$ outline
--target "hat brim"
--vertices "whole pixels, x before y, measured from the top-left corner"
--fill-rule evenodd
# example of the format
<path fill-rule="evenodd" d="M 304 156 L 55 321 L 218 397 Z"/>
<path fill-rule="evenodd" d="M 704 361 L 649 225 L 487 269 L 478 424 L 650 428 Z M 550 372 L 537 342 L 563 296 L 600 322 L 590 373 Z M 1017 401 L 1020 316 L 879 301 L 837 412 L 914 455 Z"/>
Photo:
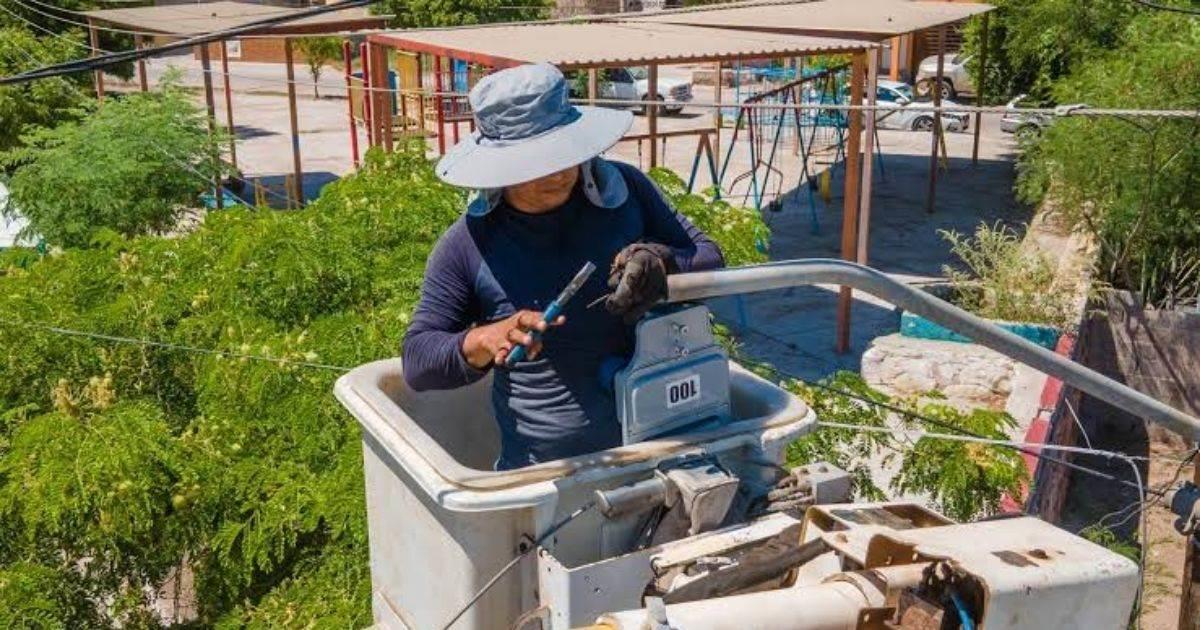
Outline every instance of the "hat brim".
<path fill-rule="evenodd" d="M 578 106 L 579 116 L 571 122 L 532 138 L 493 144 L 485 140 L 481 143 L 478 134 L 472 134 L 451 148 L 436 166 L 436 174 L 444 181 L 455 186 L 479 189 L 494 189 L 530 181 L 582 163 L 598 155 L 616 144 L 632 126 L 633 118 L 632 112 L 594 107 Z"/>

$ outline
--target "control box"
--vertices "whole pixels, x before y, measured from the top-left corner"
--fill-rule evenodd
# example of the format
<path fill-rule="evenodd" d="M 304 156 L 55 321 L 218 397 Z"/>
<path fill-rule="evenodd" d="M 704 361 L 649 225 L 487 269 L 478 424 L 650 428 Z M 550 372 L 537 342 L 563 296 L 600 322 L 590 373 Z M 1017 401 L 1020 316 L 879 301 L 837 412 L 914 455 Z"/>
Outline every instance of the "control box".
<path fill-rule="evenodd" d="M 714 336 L 708 309 L 702 305 L 674 305 L 653 312 L 637 324 L 634 354 L 628 364 L 616 374 L 614 381 L 618 418 L 621 423 L 624 445 L 658 437 L 703 422 L 727 422 L 730 414 L 730 381 L 728 356 Z"/>

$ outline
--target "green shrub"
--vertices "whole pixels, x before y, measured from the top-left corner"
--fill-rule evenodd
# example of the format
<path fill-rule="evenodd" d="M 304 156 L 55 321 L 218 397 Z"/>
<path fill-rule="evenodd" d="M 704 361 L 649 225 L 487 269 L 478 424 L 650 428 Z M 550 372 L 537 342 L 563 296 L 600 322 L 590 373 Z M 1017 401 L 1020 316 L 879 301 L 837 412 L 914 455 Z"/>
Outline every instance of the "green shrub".
<path fill-rule="evenodd" d="M 852 473 L 855 495 L 862 500 L 884 500 L 889 495 L 872 480 L 872 465 L 898 468 L 888 487 L 893 493 L 928 497 L 935 507 L 951 518 L 964 522 L 996 512 L 1005 493 L 1017 497 L 1028 476 L 1020 453 L 1007 447 L 925 437 L 911 441 L 902 432 L 917 431 L 956 435 L 972 434 L 993 439 L 1007 439 L 1006 431 L 1016 425 L 1006 413 L 980 409 L 965 412 L 943 404 L 895 399 L 873 389 L 856 373 L 840 372 L 814 386 L 790 379 L 782 384 L 810 405 L 821 421 L 864 428 L 891 429 L 899 432 L 869 431 L 838 427 L 822 427 L 789 446 L 786 456 L 789 466 L 825 460 Z M 897 413 L 879 405 L 886 405 L 904 413 Z"/>
<path fill-rule="evenodd" d="M 74 247 L 87 246 L 106 229 L 127 236 L 170 231 L 187 209 L 197 206 L 198 196 L 223 167 L 215 161 L 217 147 L 209 137 L 203 112 L 193 103 L 190 96 L 168 83 L 155 93 L 136 93 L 108 100 L 102 107 L 90 106 L 84 119 L 30 130 L 21 138 L 26 145 L 0 153 L 0 168 L 15 169 L 8 186 L 10 195 L 5 213 L 17 211 L 29 219 L 28 233 L 42 236 L 49 244 Z"/>
<path fill-rule="evenodd" d="M 733 267 L 766 262 L 768 258 L 766 251 L 769 238 L 769 230 L 758 212 L 751 208 L 734 206 L 722 200 L 715 200 L 710 196 L 686 192 L 686 184 L 676 173 L 664 168 L 657 168 L 649 172 L 650 176 L 675 207 L 721 246 L 727 266 Z"/>
<path fill-rule="evenodd" d="M 955 289 L 955 300 L 962 307 L 982 317 L 1007 321 L 1041 323 L 1066 328 L 1074 324 L 1071 313 L 1071 295 L 1057 287 L 1055 269 L 1047 257 L 1040 252 L 1023 247 L 1021 238 L 1015 230 L 999 223 L 991 227 L 981 222 L 972 238 L 951 230 L 939 232 L 968 270 L 964 271 L 947 266 L 942 270 Z"/>
<path fill-rule="evenodd" d="M 74 75 L 44 79 L 21 84 L 0 86 L 0 152 L 22 145 L 21 139 L 30 127 L 52 125 L 75 117 L 75 111 L 89 100 L 86 90 L 91 74 L 79 73 Z M 64 62 L 78 57 L 79 49 L 71 43 L 83 44 L 86 38 L 79 34 L 63 34 L 59 37 L 38 37 L 32 32 L 22 27 L 5 25 L 0 27 L 0 76 L 9 76 L 34 69 L 44 64 Z M 0 18 L 9 17 L 0 11 Z M 0 25 L 6 20 L 0 19 Z"/>
<path fill-rule="evenodd" d="M 389 155 L 371 150 L 361 171 L 326 187 L 314 204 L 295 212 L 261 212 L 239 207 L 212 214 L 193 232 L 174 238 L 99 233 L 88 249 L 69 249 L 31 262 L 28 251 L 0 270 L 0 431 L 0 531 L 0 584 L 9 574 L 61 577 L 94 602 L 111 598 L 117 618 L 65 626 L 153 625 L 140 588 L 157 583 L 186 557 L 193 572 L 202 626 L 242 627 L 360 627 L 371 623 L 360 431 L 330 393 L 339 370 L 238 357 L 243 354 L 321 365 L 352 366 L 395 355 L 419 293 L 424 266 L 435 241 L 463 211 L 465 194 L 439 182 L 423 153 L 403 150 Z M 233 353 L 222 356 L 64 335 L 20 324 L 28 322 Z M 76 620 L 78 601 L 50 595 L 20 610 L 54 619 Z M 736 211 L 688 199 L 683 210 L 701 222 Z M 759 254 L 740 253 L 742 229 L 713 233 L 737 262 Z M 86 557 L 86 570 L 72 570 Z"/>
<path fill-rule="evenodd" d="M 1023 199 L 1033 204 L 1049 198 L 1067 226 L 1088 235 L 1098 246 L 1096 280 L 1114 287 L 1139 292 L 1148 305 L 1171 308 L 1194 305 L 1200 293 L 1200 191 L 1195 179 L 1200 170 L 1200 120 L 1190 119 L 1093 117 L 1061 119 L 1047 129 L 1040 140 L 1022 155 L 1019 165 L 1018 191 Z M 1095 57 L 1055 86 L 1057 101 L 1101 107 L 1195 110 L 1200 107 L 1200 31 L 1194 19 L 1160 12 L 1142 15 L 1128 24 L 1123 47 Z"/>

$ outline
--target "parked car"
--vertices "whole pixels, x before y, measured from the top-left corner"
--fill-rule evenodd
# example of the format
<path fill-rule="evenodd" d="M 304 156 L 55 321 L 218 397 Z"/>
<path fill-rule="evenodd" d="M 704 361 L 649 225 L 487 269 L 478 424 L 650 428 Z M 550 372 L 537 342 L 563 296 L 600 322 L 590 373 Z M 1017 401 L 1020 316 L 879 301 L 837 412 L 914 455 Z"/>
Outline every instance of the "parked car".
<path fill-rule="evenodd" d="M 1023 93 L 1010 101 L 1005 106 L 1005 113 L 1001 120 L 1000 126 L 1002 131 L 1016 135 L 1018 139 L 1034 138 L 1040 135 L 1044 129 L 1053 122 L 1053 117 L 1043 114 L 1025 112 L 1020 110 L 1020 102 L 1028 97 Z"/>
<path fill-rule="evenodd" d="M 688 80 L 666 77 L 659 75 L 657 83 L 657 90 L 656 101 L 670 101 L 678 103 L 686 102 L 692 100 L 692 83 Z M 636 81 L 635 85 L 639 100 L 648 101 L 649 94 L 647 72 L 644 68 L 634 68 L 629 71 Z M 683 104 L 663 106 L 663 111 L 668 114 L 678 114 L 683 108 Z M 644 105 L 641 112 L 645 113 Z"/>
<path fill-rule="evenodd" d="M 632 101 L 640 100 L 639 93 L 636 86 L 636 80 L 626 68 L 606 68 L 602 69 L 597 79 L 598 98 L 609 100 Z M 565 73 L 570 89 L 570 97 L 575 98 L 587 98 L 587 71 L 570 70 Z M 634 104 L 626 105 L 621 105 L 606 103 L 601 106 L 623 109 L 628 109 L 640 107 Z"/>
<path fill-rule="evenodd" d="M 932 131 L 935 119 L 932 102 L 926 101 L 918 102 L 913 99 L 913 90 L 907 83 L 880 79 L 877 85 L 876 100 L 878 105 L 886 109 L 878 110 L 876 117 L 876 123 L 879 128 L 921 131 Z M 942 124 L 944 129 L 951 132 L 964 131 L 969 128 L 970 121 L 969 114 L 956 112 L 942 112 Z M 941 105 L 951 107 L 956 106 L 955 101 L 943 100 Z"/>
<path fill-rule="evenodd" d="M 943 82 L 940 95 L 943 100 L 955 98 L 958 94 L 965 93 L 975 94 L 975 88 L 972 75 L 967 69 L 967 65 L 972 56 L 960 54 L 947 55 L 943 64 Z M 917 96 L 923 98 L 931 98 L 933 93 L 932 86 L 936 81 L 938 56 L 934 55 L 925 58 L 919 65 L 915 83 Z"/>

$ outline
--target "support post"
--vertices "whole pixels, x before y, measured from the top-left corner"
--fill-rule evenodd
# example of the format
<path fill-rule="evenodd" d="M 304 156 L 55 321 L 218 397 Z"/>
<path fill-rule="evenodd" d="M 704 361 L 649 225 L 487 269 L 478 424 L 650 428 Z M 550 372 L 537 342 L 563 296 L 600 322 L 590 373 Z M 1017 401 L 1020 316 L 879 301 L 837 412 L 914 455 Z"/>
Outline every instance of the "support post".
<path fill-rule="evenodd" d="M 900 81 L 901 57 L 902 38 L 898 36 L 891 39 L 891 44 L 889 68 L 889 78 L 894 81 Z"/>
<path fill-rule="evenodd" d="M 980 53 L 978 61 L 975 82 L 976 97 L 975 102 L 976 106 L 983 106 L 985 102 L 986 66 L 988 53 L 989 27 L 989 12 L 982 15 Z M 978 166 L 978 157 L 982 123 L 982 113 L 977 111 L 975 115 L 975 123 L 972 154 L 972 166 Z"/>
<path fill-rule="evenodd" d="M 847 111 L 848 127 L 845 156 L 843 212 L 841 246 L 843 260 L 854 261 L 856 257 L 860 180 L 860 143 L 862 132 L 862 111 L 856 109 Z M 849 351 L 852 290 L 843 285 L 840 289 L 837 311 L 836 350 L 839 354 Z M 864 84 L 863 77 L 866 53 L 858 53 L 853 56 L 850 75 L 850 105 L 862 105 Z"/>
<path fill-rule="evenodd" d="M 714 110 L 714 126 L 716 130 L 712 142 L 712 151 L 717 156 L 721 156 L 720 149 L 721 130 L 723 126 L 723 121 L 721 104 L 722 98 L 722 68 L 723 64 L 720 60 L 715 63 L 714 98 L 717 106 Z M 719 182 L 714 182 L 714 185 L 719 187 Z"/>
<path fill-rule="evenodd" d="M 858 225 L 856 261 L 864 266 L 868 264 L 869 229 L 871 208 L 874 155 L 876 135 L 876 110 L 870 108 L 865 115 L 866 119 L 862 168 L 863 172 L 861 188 L 861 204 Z M 866 95 L 867 104 L 873 108 L 876 104 L 879 60 L 882 50 L 876 49 L 868 52 Z"/>
<path fill-rule="evenodd" d="M 934 116 L 934 127 L 932 131 L 930 166 L 926 209 L 928 213 L 932 213 L 935 207 L 939 144 L 941 140 L 942 130 L 942 117 L 940 109 L 941 105 L 941 93 L 944 77 L 944 52 L 946 29 L 944 25 L 938 28 L 937 45 L 938 49 L 937 58 L 937 68 L 934 83 L 931 87 L 935 109 Z"/>
<path fill-rule="evenodd" d="M 231 80 L 229 69 L 228 54 L 226 40 L 220 40 L 220 46 L 223 80 L 224 98 L 226 114 L 226 120 L 229 137 L 230 161 L 233 169 L 237 170 L 236 135 L 234 131 L 234 120 L 232 110 L 232 99 Z"/>
<path fill-rule="evenodd" d="M 442 57 L 435 55 L 432 57 L 433 67 L 433 74 L 435 91 L 434 104 L 436 109 L 435 116 L 437 127 L 436 134 L 437 132 L 439 155 L 444 155 L 446 151 L 443 99 Z"/>
<path fill-rule="evenodd" d="M 303 173 L 301 164 L 300 141 L 298 126 L 298 117 L 296 100 L 293 43 L 291 38 L 284 38 L 284 44 L 287 86 L 287 96 L 289 111 L 289 119 L 293 160 L 293 194 L 298 206 L 303 206 Z"/>
<path fill-rule="evenodd" d="M 353 58 L 350 40 L 344 40 L 342 45 L 344 76 L 347 92 L 348 118 L 352 159 L 355 169 L 359 169 L 360 163 L 357 129 L 352 99 L 350 95 L 352 90 L 352 64 Z"/>
<path fill-rule="evenodd" d="M 87 21 L 91 52 L 90 56 L 95 57 L 101 54 L 99 47 L 98 32 L 95 27 L 92 19 L 89 17 Z M 95 91 L 98 101 L 103 102 L 104 98 L 104 88 L 103 69 L 97 69 L 93 71 Z"/>
<path fill-rule="evenodd" d="M 1185 560 L 1182 577 L 1182 589 L 1180 599 L 1180 611 L 1178 625 L 1179 630 L 1200 630 L 1200 562 L 1200 552 L 1197 548 L 1200 544 L 1200 538 L 1194 533 L 1186 538 Z M 1200 485 L 1200 465 L 1194 465 L 1192 479 L 1194 484 Z M 1144 541 L 1149 532 L 1143 532 Z"/>
<path fill-rule="evenodd" d="M 658 164 L 658 131 L 657 126 L 659 109 L 656 104 L 658 92 L 658 66 L 655 62 L 648 66 L 647 80 L 648 86 L 646 99 L 651 102 L 644 106 L 648 125 L 648 135 L 650 147 L 649 158 L 650 168 L 655 168 Z"/>
<path fill-rule="evenodd" d="M 360 58 L 362 70 L 362 104 L 364 119 L 364 125 L 369 147 L 375 146 L 372 104 L 373 96 L 370 68 L 368 43 L 361 43 L 360 48 Z"/>
<path fill-rule="evenodd" d="M 376 45 L 371 47 L 373 54 L 371 61 L 371 70 L 373 74 L 372 84 L 383 88 L 373 91 L 376 96 L 374 112 L 376 116 L 381 142 L 388 152 L 393 151 L 393 121 L 392 98 L 393 94 L 389 77 L 388 48 Z"/>
<path fill-rule="evenodd" d="M 215 107 L 211 74 L 211 65 L 208 44 L 203 44 L 200 48 L 201 63 L 202 67 L 204 91 L 206 107 L 209 140 L 212 141 L 215 136 L 216 129 L 215 118 Z M 223 196 L 219 172 L 214 174 L 213 184 L 215 199 L 215 206 L 218 210 L 223 209 Z M 219 156 L 214 142 L 212 152 L 213 166 L 216 167 L 219 162 Z"/>
<path fill-rule="evenodd" d="M 143 92 L 148 92 L 148 83 L 146 67 L 144 58 L 139 57 L 136 64 L 140 90 Z M 144 36 L 134 34 L 135 49 L 139 50 L 144 47 Z"/>
<path fill-rule="evenodd" d="M 587 78 L 587 98 L 591 101 L 590 104 L 594 106 L 599 93 L 598 76 L 598 68 L 589 68 Z"/>

